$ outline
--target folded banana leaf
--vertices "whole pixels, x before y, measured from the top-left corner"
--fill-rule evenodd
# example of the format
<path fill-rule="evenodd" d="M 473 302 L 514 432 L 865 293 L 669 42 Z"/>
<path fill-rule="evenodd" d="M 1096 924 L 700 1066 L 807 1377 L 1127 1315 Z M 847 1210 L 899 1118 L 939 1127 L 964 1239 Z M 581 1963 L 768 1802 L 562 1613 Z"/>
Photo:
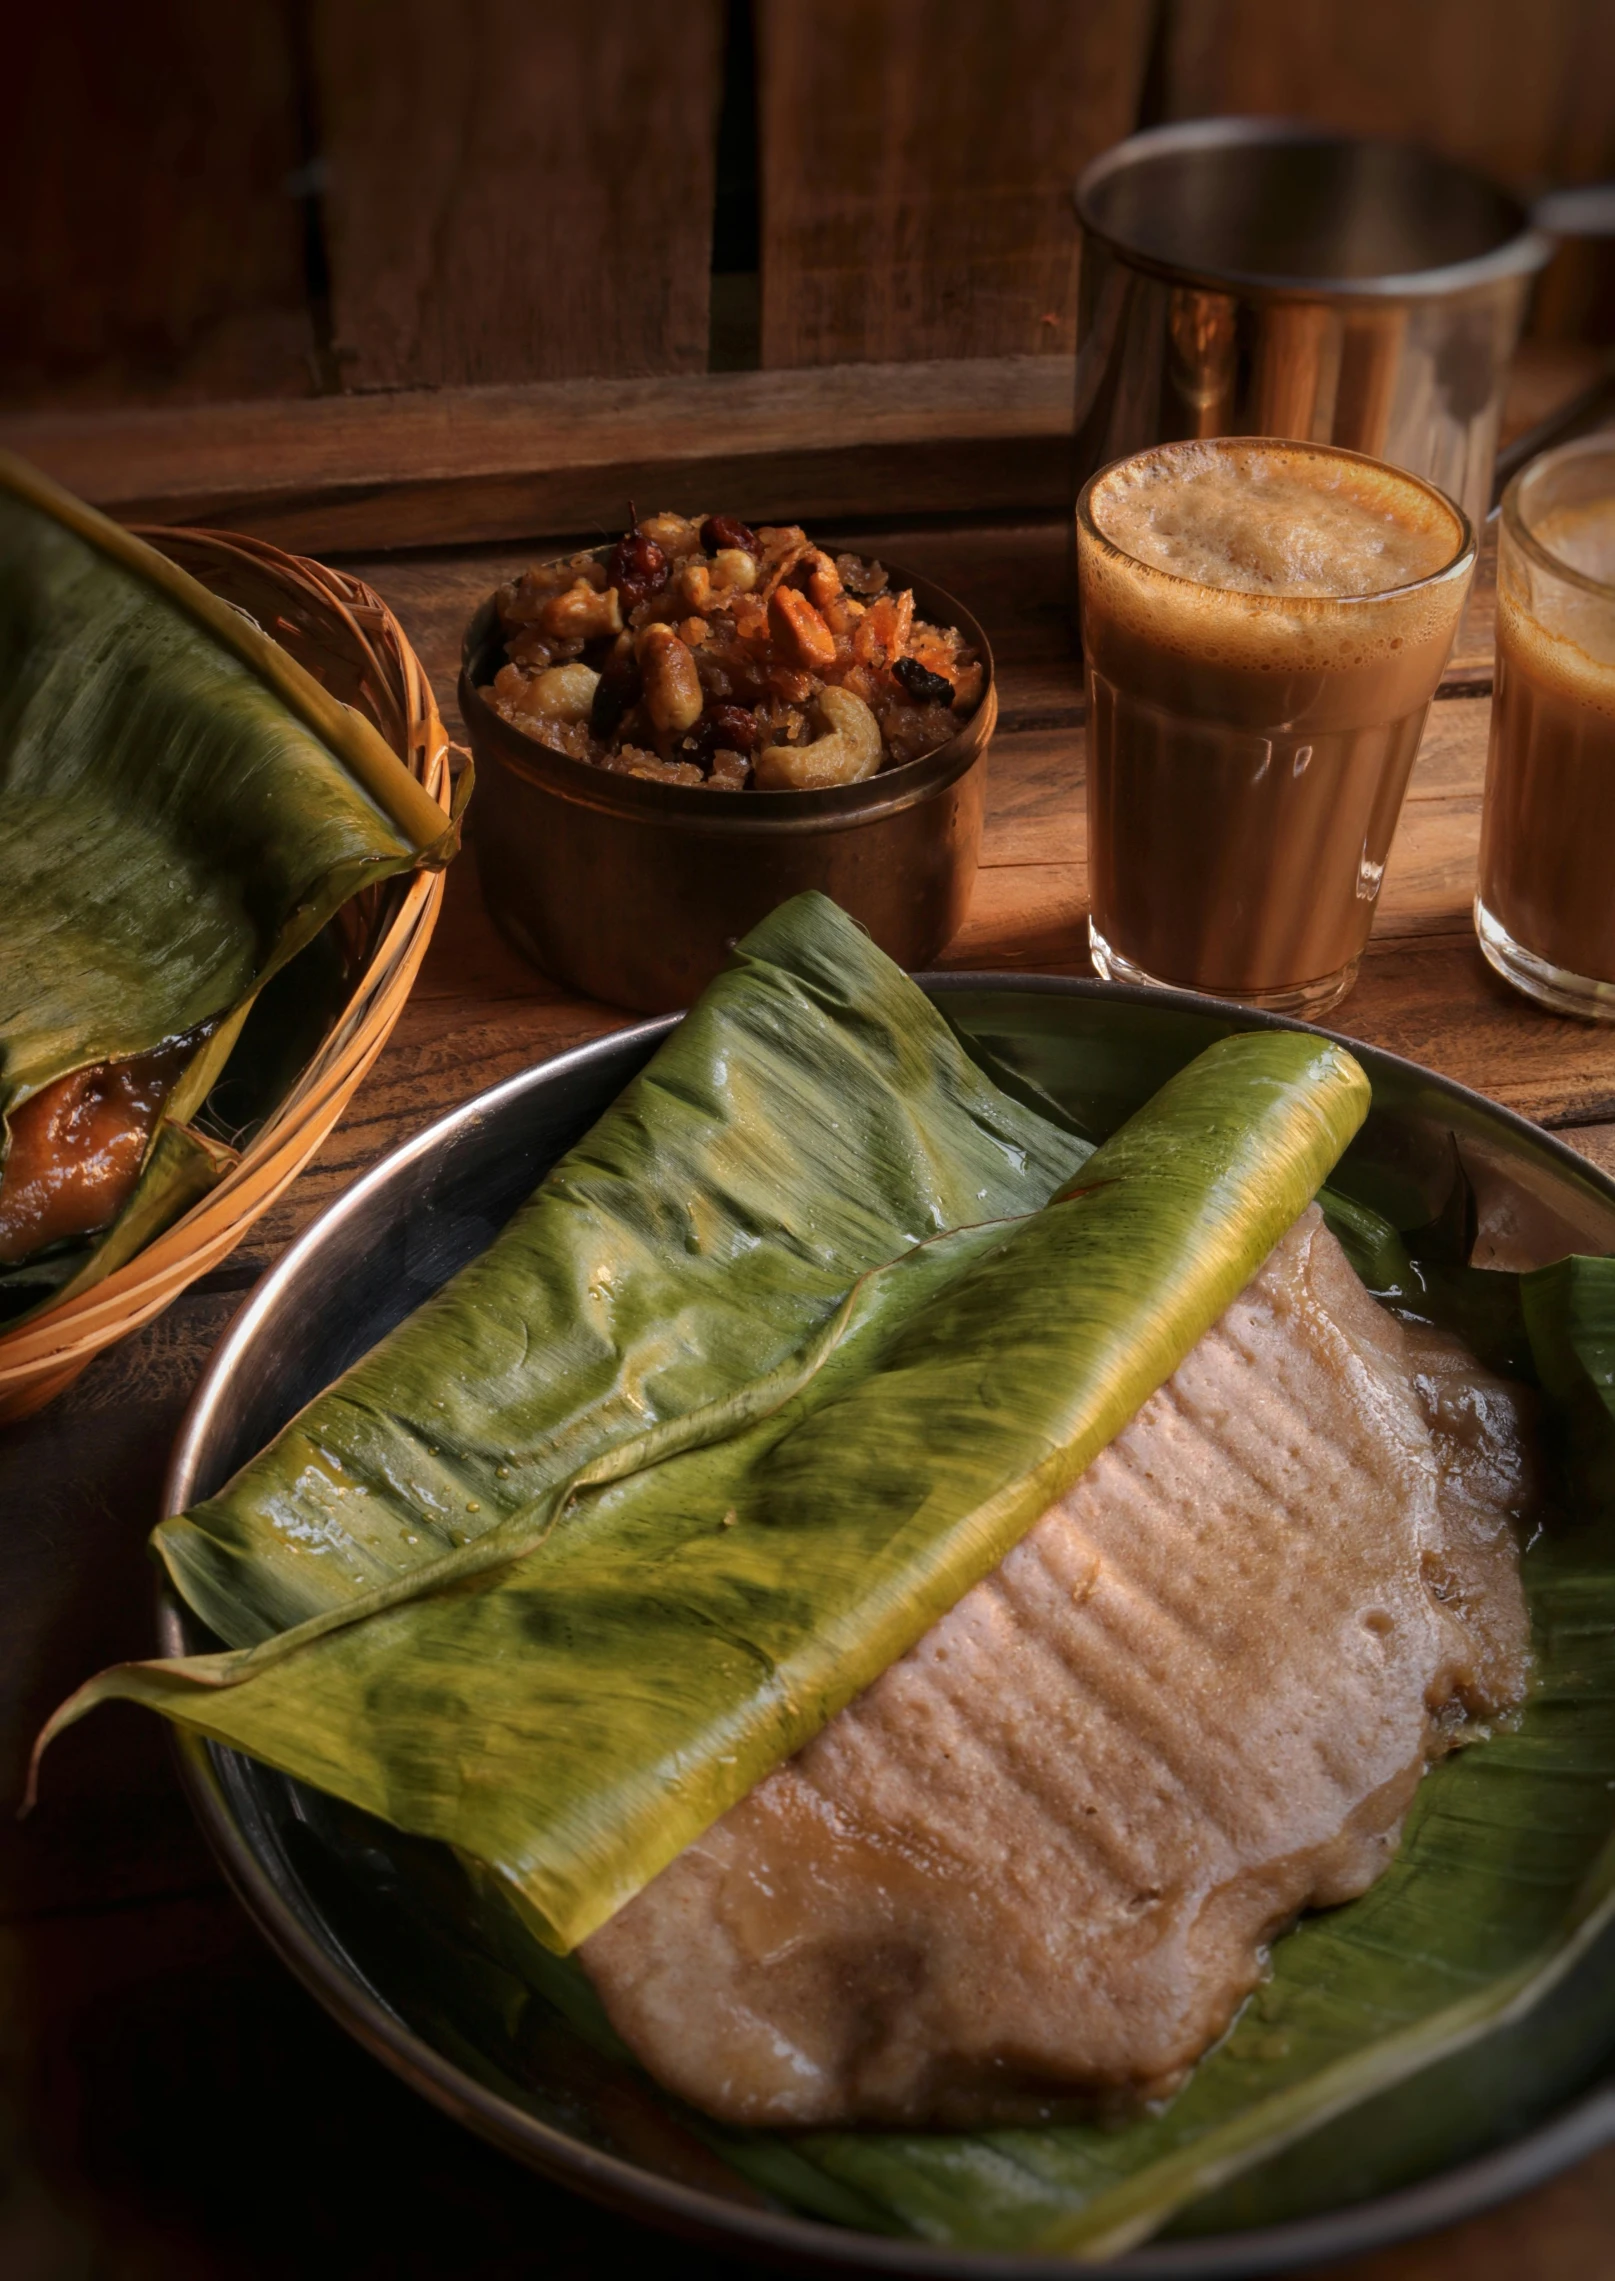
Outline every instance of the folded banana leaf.
<path fill-rule="evenodd" d="M 260 990 L 358 889 L 452 854 L 456 830 L 367 721 L 337 701 L 252 623 L 142 542 L 9 457 L 0 454 L 0 1168 L 10 1144 L 9 1115 L 52 1081 L 98 1062 L 135 1058 L 197 1031 L 205 1038 L 175 1081 L 149 1145 L 139 1185 L 114 1226 L 52 1274 L 31 1261 L 10 1272 L 25 1297 L 41 1281 L 60 1297 L 112 1271 L 212 1184 L 234 1158 L 191 1125 Z"/>
<path fill-rule="evenodd" d="M 690 2177 L 689 2139 L 699 2138 L 768 2197 L 836 2224 L 966 2246 L 1098 2254 L 1159 2227 L 1189 2234 L 1296 2219 L 1398 2188 L 1534 2126 L 1606 2073 L 1615 2043 L 1615 1952 L 1605 1854 L 1615 1765 L 1615 1528 L 1575 1458 L 1574 1504 L 1528 1552 L 1524 1571 L 1536 1619 L 1537 1690 L 1522 1727 L 1435 1769 L 1421 1790 L 1400 1864 L 1366 1899 L 1308 1923 L 1277 1946 L 1274 1975 L 1176 2107 L 1125 2128 L 933 2138 L 882 2133 L 790 2135 L 721 2130 L 650 2085 L 613 2032 L 582 1969 L 542 1948 L 507 1886 L 333 1806 L 306 1799 L 290 1832 L 311 1841 L 298 1867 L 347 1947 L 426 2038 L 506 2096 L 572 2133 L 595 2131 L 607 2148 Z M 1328 1189 L 1322 1199 L 1368 1277 L 1398 1263 L 1419 1312 L 1474 1336 L 1504 1295 L 1533 1314 L 1549 1375 L 1570 1388 L 1584 1437 L 1596 1422 L 1579 1403 L 1594 1388 L 1606 1419 L 1615 1381 L 1615 1262 L 1575 1260 L 1531 1277 L 1467 1275 L 1438 1228 L 1405 1235 Z M 361 1893 L 341 1874 L 345 1857 L 359 1866 Z"/>
<path fill-rule="evenodd" d="M 460 1851 L 476 1889 L 465 1982 L 508 2023 L 507 2088 L 521 2077 L 520 2003 L 597 2036 L 603 2063 L 626 2064 L 577 1965 L 546 1951 L 588 1929 L 608 1888 L 636 1884 L 912 1638 L 891 1612 L 912 1595 L 920 1628 L 998 1556 L 984 1539 L 1024 1501 L 1038 1510 L 1084 1430 L 1077 1411 L 1119 1355 L 1085 1342 L 1117 1294 L 1103 1271 L 1120 1259 L 1145 1346 L 1160 1332 L 1160 1234 L 1174 1214 L 1243 1281 L 1228 1194 L 1244 1183 L 1253 1265 L 1351 1133 L 1361 1099 L 1333 1064 L 1334 1131 L 1287 1135 L 1298 1177 L 1272 1186 L 1262 1141 L 1221 1188 L 1205 1174 L 1229 1138 L 1206 1127 L 1255 1081 L 1271 1115 L 1319 1079 L 1293 1035 L 1230 1039 L 1100 1150 L 990 1083 L 934 1012 L 835 912 L 809 900 L 780 913 L 488 1253 L 310 1408 L 220 1496 L 158 1533 L 184 1596 L 222 1636 L 258 1652 L 110 1673 L 64 1711 L 126 1693 Z M 1615 1512 L 1605 1488 L 1615 1392 L 1615 1262 L 1573 1261 L 1524 1279 L 1469 1270 L 1461 1225 L 1399 1230 L 1353 1196 L 1350 1165 L 1324 1207 L 1367 1282 L 1392 1302 L 1525 1358 L 1570 1471 L 1569 1507 L 1526 1554 L 1539 1678 L 1520 1727 L 1442 1764 L 1421 1787 L 1397 1863 L 1362 1901 L 1307 1920 L 1275 1949 L 1273 1978 L 1171 2106 L 1124 2126 L 960 2135 L 727 2133 L 682 2110 L 676 2118 L 767 2195 L 840 2222 L 968 2246 L 1107 2255 L 1163 2227 L 1253 2223 L 1384 2187 L 1472 2149 L 1494 2116 L 1575 2087 L 1615 2039 L 1615 1986 L 1593 1945 L 1611 1922 L 1610 1781 L 1615 1778 Z M 1177 1182 L 1128 1225 L 1083 1215 L 1167 1166 Z M 1171 1369 L 1169 1338 L 1136 1383 Z M 1069 1228 L 1110 1234 L 1090 1258 Z M 491 1925 L 497 1966 L 470 1960 Z M 859 1534 L 865 1502 L 887 1519 Z"/>
<path fill-rule="evenodd" d="M 742 958 L 493 1248 L 332 1390 L 210 1504 L 160 1533 L 179 1589 L 225 1637 L 259 1642 L 229 1654 L 107 1673 L 78 1703 L 124 1693 L 492 1866 L 556 1947 L 571 1948 L 901 1654 L 1010 1548 L 1217 1318 L 1314 1192 L 1363 1116 L 1368 1084 L 1348 1054 L 1314 1038 L 1279 1031 L 1226 1039 L 1173 1081 L 1042 1204 L 1083 1147 L 989 1084 L 915 987 L 822 898 L 801 898 L 749 937 Z"/>
<path fill-rule="evenodd" d="M 977 2248 L 1107 2256 L 1162 2228 L 1188 2235 L 1295 2220 L 1387 2192 L 1500 2145 L 1606 2077 L 1615 2043 L 1615 1861 L 1610 1838 L 1615 1761 L 1615 1515 L 1607 1468 L 1615 1446 L 1615 1260 L 1572 1259 L 1525 1277 L 1464 1269 L 1464 1243 L 1438 1224 L 1406 1234 L 1337 1191 L 1324 1190 L 1324 1207 L 1368 1281 L 1394 1275 L 1387 1299 L 1479 1342 L 1505 1305 L 1531 1320 L 1527 1372 L 1542 1386 L 1547 1424 L 1565 1459 L 1564 1505 L 1524 1557 L 1537 1665 L 1532 1699 L 1520 1724 L 1436 1768 L 1421 1786 L 1397 1863 L 1362 1900 L 1307 1920 L 1276 1947 L 1273 1975 L 1175 2103 L 1130 2125 L 944 2136 L 882 2133 L 763 2134 L 720 2129 L 647 2083 L 574 1960 L 547 1954 L 508 1886 L 423 1848 L 406 1856 L 382 1971 L 411 1995 L 416 2026 L 482 2078 L 550 2120 L 557 2080 L 619 2130 L 626 2113 L 656 2161 L 670 2159 L 633 2103 L 660 2100 L 673 2129 L 701 2138 L 756 2188 L 804 2213 L 867 2230 Z M 332 1906 L 344 1905 L 329 1859 L 353 1843 L 332 1809 L 321 1827 Z M 354 1942 L 378 1938 L 375 1893 L 369 1877 Z M 367 1866 L 388 1840 L 370 1824 L 359 1836 Z"/>

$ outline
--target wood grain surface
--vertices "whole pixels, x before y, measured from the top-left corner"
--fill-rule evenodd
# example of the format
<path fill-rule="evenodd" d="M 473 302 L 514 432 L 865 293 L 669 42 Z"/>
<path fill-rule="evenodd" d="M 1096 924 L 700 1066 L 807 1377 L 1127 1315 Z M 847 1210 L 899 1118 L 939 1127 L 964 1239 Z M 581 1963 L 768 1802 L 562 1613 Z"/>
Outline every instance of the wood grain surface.
<path fill-rule="evenodd" d="M 744 2271 L 590 2209 L 485 2150 L 365 2057 L 293 1986 L 223 1888 L 189 1820 L 157 1722 L 119 1708 L 74 1729 L 51 1754 L 40 1808 L 26 1825 L 0 1824 L 0 2271 L 11 2281 L 273 2281 L 339 2274 L 347 2281 L 510 2281 L 532 2274 L 576 2281 L 635 2265 L 676 2281 Z M 196 1374 L 248 1287 L 291 1237 L 381 1152 L 495 1080 L 632 1017 L 573 998 L 523 963 L 493 929 L 478 895 L 474 847 L 450 874 L 443 922 L 398 1030 L 321 1156 L 229 1262 L 37 1419 L 0 1439 L 0 1778 L 14 1796 L 29 1737 L 52 1705 L 100 1663 L 150 1649 L 152 1577 L 144 1551 L 167 1454 Z M 1468 924 L 1489 701 L 1471 694 L 1438 702 L 1419 759 L 1360 984 L 1335 1017 L 1346 1034 L 1409 1053 L 1553 1126 L 1593 1160 L 1615 1171 L 1615 1032 L 1539 1014 L 1489 977 Z M 1044 523 L 869 532 L 865 542 L 936 578 L 982 618 L 998 655 L 1001 703 L 983 868 L 948 965 L 1085 971 L 1082 704 L 1063 608 L 1064 530 Z M 1606 2153 L 1486 2219 L 1338 2268 L 1333 2281 L 1615 2281 L 1615 2153 Z M 395 555 L 352 564 L 385 593 L 420 650 L 449 719 L 460 632 L 471 607 L 534 546 Z"/>
<path fill-rule="evenodd" d="M 1069 507 L 1074 360 L 1064 356 L 1023 356 L 634 380 L 572 381 L 269 404 L 14 413 L 0 417 L 0 442 L 120 519 L 236 528 L 312 554 L 519 539 L 535 549 L 539 533 L 597 536 L 629 499 L 685 510 L 717 501 L 757 520 L 789 514 L 823 523 L 903 514 L 986 517 Z M 1576 394 L 1604 368 L 1599 349 L 1535 343 L 1522 350 L 1510 378 L 1502 430 L 1506 441 Z M 1489 614 L 1461 637 L 1460 655 L 1490 659 Z"/>
<path fill-rule="evenodd" d="M 765 367 L 1075 350 L 1077 238 L 1070 186 L 1088 160 L 1133 129 L 1153 19 L 1145 0 L 998 0 L 988 16 L 945 0 L 758 0 L 759 130 L 762 177 L 761 360 Z"/>
<path fill-rule="evenodd" d="M 707 362 L 708 300 L 723 0 L 680 0 L 676 21 L 655 37 L 637 0 L 596 0 L 576 8 L 512 0 L 312 0 L 313 51 L 325 166 L 324 204 L 334 357 L 343 388 L 437 386 L 567 377 L 704 371 Z"/>
<path fill-rule="evenodd" d="M 147 409 L 102 415 L 42 412 L 0 418 L 0 441 L 123 520 L 222 524 L 314 553 L 599 531 L 602 518 L 624 518 L 628 496 L 683 510 L 720 497 L 745 516 L 990 512 L 1067 505 L 1075 364 L 1069 356 L 1026 357 L 649 379 L 581 380 L 268 405 L 204 405 L 178 417 Z"/>
<path fill-rule="evenodd" d="M 51 5 L 7 10 L 4 54 L 5 122 L 0 154 L 0 398 L 48 397 L 56 403 L 311 395 L 316 384 L 304 262 L 304 216 L 296 178 L 305 158 L 297 105 L 292 6 L 277 0 L 224 8 L 205 0 L 144 0 L 140 8 L 111 8 L 101 0 L 53 0 Z"/>
<path fill-rule="evenodd" d="M 1206 0 L 1167 0 L 1163 109 L 1169 118 L 1245 113 L 1302 117 L 1350 131 L 1417 140 L 1502 178 L 1529 196 L 1548 183 L 1599 179 L 1615 170 L 1615 12 L 1602 0 L 1440 0 Z"/>

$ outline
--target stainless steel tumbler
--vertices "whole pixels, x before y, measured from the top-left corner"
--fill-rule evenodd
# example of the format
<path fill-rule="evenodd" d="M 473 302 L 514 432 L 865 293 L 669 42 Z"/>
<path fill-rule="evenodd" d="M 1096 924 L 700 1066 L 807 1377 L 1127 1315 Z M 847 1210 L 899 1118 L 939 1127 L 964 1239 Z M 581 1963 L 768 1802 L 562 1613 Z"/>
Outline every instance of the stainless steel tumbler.
<path fill-rule="evenodd" d="M 1288 436 L 1344 446 L 1388 460 L 1436 483 L 1480 525 L 1488 510 L 1504 382 L 1532 280 L 1554 247 L 1510 194 L 1470 170 L 1414 146 L 1350 138 L 1281 120 L 1213 119 L 1147 130 L 1117 145 L 1084 172 L 1074 196 L 1083 232 L 1076 412 L 1076 482 L 1112 460 L 1160 441 L 1239 434 Z"/>

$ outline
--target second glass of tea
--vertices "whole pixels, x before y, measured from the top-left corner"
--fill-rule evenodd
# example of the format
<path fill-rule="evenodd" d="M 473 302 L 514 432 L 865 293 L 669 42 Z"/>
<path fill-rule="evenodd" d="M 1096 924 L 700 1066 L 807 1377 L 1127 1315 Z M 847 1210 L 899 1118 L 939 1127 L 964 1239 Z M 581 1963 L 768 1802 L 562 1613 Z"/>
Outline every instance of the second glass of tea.
<path fill-rule="evenodd" d="M 1088 848 L 1091 955 L 1102 976 L 1175 986 L 1314 1018 L 1350 990 L 1365 946 L 1413 759 L 1461 614 L 1475 562 L 1475 537 L 1463 511 L 1425 480 L 1345 449 L 1277 439 L 1229 438 L 1162 444 L 1099 471 L 1077 504 L 1079 588 L 1088 689 Z"/>
<path fill-rule="evenodd" d="M 1615 438 L 1604 434 L 1564 446 L 1532 462 L 1504 493 L 1499 547 L 1496 670 L 1475 921 L 1482 949 L 1493 966 L 1523 992 L 1558 1012 L 1615 1021 Z"/>

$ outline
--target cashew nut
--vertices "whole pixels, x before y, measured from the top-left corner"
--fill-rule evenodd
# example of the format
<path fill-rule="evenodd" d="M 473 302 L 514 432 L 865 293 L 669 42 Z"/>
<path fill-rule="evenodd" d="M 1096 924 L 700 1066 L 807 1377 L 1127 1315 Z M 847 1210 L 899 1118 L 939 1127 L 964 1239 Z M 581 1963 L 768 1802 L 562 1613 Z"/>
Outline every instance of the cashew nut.
<path fill-rule="evenodd" d="M 694 727 L 703 710 L 704 697 L 691 650 L 671 627 L 658 621 L 645 627 L 638 638 L 637 653 L 643 679 L 643 701 L 654 725 L 665 734 L 680 734 Z"/>
<path fill-rule="evenodd" d="M 816 789 L 864 780 L 878 771 L 882 758 L 882 741 L 878 721 L 868 705 L 849 690 L 831 686 L 820 693 L 813 708 L 823 733 L 807 746 L 773 745 L 758 750 L 753 769 L 754 784 L 761 790 Z"/>
<path fill-rule="evenodd" d="M 515 699 L 521 710 L 536 717 L 572 723 L 587 722 L 590 716 L 599 675 L 583 664 L 574 662 L 548 669 L 531 680 Z"/>
<path fill-rule="evenodd" d="M 580 576 L 566 592 L 550 596 L 538 611 L 538 622 L 544 633 L 559 641 L 593 639 L 622 632 L 623 623 L 617 589 L 613 586 L 599 592 Z"/>

